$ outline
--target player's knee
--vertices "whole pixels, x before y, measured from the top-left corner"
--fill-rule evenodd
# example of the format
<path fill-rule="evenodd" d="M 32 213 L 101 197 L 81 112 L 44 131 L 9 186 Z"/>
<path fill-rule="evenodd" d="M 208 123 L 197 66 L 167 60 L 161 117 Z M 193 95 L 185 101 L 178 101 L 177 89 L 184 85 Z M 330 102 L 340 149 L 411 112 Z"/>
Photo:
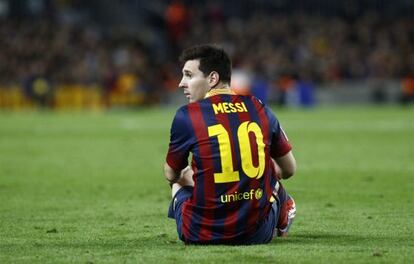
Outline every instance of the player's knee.
<path fill-rule="evenodd" d="M 173 199 L 174 197 L 178 191 L 182 188 L 182 184 L 181 186 L 179 183 L 174 183 L 171 187 L 171 194 Z"/>

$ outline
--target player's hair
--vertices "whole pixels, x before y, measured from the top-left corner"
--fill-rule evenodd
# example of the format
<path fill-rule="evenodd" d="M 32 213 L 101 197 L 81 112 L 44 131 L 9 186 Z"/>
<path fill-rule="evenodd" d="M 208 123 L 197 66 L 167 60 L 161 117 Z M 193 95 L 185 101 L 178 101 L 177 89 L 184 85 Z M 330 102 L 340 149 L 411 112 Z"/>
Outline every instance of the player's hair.
<path fill-rule="evenodd" d="M 180 62 L 184 63 L 189 60 L 200 60 L 199 70 L 206 76 L 212 72 L 212 71 L 216 71 L 220 77 L 220 81 L 226 83 L 230 83 L 231 79 L 231 67 L 232 69 L 231 61 L 227 53 L 223 49 L 216 45 L 212 44 L 205 44 L 201 45 L 196 45 L 188 48 L 183 51 L 179 58 Z"/>

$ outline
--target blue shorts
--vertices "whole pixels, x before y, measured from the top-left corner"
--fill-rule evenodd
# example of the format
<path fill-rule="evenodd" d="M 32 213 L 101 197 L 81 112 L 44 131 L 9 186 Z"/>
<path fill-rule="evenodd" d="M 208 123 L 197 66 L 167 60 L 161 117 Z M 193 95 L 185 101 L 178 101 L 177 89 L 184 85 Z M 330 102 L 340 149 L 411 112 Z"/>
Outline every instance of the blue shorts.
<path fill-rule="evenodd" d="M 255 233 L 251 236 L 241 241 L 234 242 L 233 240 L 230 244 L 238 244 L 243 245 L 256 244 L 260 244 L 269 243 L 276 234 L 275 230 L 279 215 L 279 201 L 277 198 L 272 204 L 271 210 L 268 216 L 262 223 Z M 175 219 L 177 228 L 177 232 L 180 240 L 185 241 L 181 228 L 182 228 L 182 208 L 185 201 L 191 198 L 193 189 L 193 187 L 189 186 L 184 186 L 176 193 L 170 204 L 168 213 L 168 217 Z"/>

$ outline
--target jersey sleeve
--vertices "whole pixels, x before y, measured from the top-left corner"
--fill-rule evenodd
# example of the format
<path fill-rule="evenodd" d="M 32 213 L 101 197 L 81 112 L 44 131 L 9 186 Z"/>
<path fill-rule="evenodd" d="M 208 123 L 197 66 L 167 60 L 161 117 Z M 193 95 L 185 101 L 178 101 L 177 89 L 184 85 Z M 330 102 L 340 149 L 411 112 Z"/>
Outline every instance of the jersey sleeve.
<path fill-rule="evenodd" d="M 271 132 L 271 146 L 270 153 L 272 158 L 277 158 L 281 157 L 285 155 L 290 151 L 291 151 L 292 147 L 286 135 L 279 122 L 271 110 L 267 107 L 266 108 L 266 113 L 268 117 L 270 122 L 269 121 Z"/>
<path fill-rule="evenodd" d="M 176 113 L 171 127 L 170 134 L 170 140 L 169 147 L 166 159 L 167 164 L 176 171 L 180 171 L 185 168 L 188 164 L 188 158 L 191 147 L 193 143 L 193 136 L 190 127 L 188 113 L 184 108 L 180 108 Z"/>

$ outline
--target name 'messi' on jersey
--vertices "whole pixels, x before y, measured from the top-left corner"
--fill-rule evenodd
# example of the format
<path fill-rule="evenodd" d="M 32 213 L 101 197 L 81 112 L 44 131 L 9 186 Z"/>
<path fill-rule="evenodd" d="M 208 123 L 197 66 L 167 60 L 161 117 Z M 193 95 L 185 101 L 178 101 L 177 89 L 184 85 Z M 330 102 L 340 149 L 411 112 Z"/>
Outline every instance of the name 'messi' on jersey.
<path fill-rule="evenodd" d="M 246 105 L 242 102 L 233 103 L 227 102 L 216 103 L 218 104 L 212 103 L 213 109 L 216 115 L 220 113 L 229 113 L 244 112 L 248 112 Z"/>

